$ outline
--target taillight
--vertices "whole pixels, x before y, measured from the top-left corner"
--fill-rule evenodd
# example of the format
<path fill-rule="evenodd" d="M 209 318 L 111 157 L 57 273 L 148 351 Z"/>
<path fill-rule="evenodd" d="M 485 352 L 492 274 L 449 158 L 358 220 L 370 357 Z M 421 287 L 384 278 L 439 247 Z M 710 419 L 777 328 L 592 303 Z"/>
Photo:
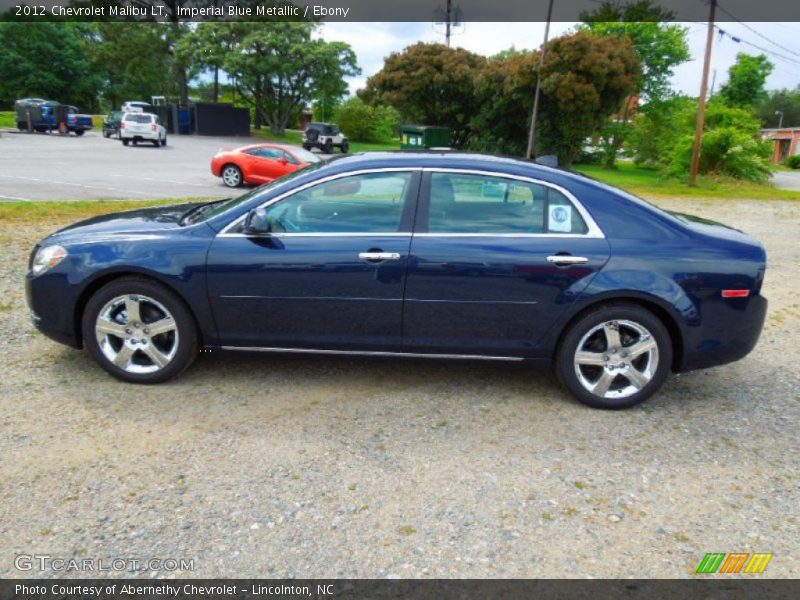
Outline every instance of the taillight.
<path fill-rule="evenodd" d="M 731 289 L 729 290 L 722 290 L 721 294 L 723 298 L 736 298 L 749 297 L 750 291 L 746 289 Z"/>
<path fill-rule="evenodd" d="M 152 124 L 151 126 L 151 130 L 154 132 L 158 131 L 157 130 L 157 126 L 156 124 Z"/>
<path fill-rule="evenodd" d="M 125 122 L 121 122 L 120 125 L 120 129 L 124 129 L 126 127 Z"/>

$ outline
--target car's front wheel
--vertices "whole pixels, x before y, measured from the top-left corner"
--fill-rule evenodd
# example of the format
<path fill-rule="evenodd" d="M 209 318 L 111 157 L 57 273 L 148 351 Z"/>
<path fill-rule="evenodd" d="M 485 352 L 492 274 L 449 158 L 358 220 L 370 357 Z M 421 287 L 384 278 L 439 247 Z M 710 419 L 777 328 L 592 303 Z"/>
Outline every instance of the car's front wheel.
<path fill-rule="evenodd" d="M 243 182 L 243 178 L 242 171 L 237 166 L 228 164 L 223 169 L 221 175 L 223 182 L 227 187 L 235 188 L 241 186 Z"/>
<path fill-rule="evenodd" d="M 130 142 L 130 140 L 122 138 L 121 139 L 122 143 L 124 146 L 128 146 Z"/>
<path fill-rule="evenodd" d="M 198 336 L 194 320 L 182 300 L 163 286 L 151 280 L 131 277 L 113 281 L 102 288 L 91 297 L 83 314 L 82 329 L 84 343 L 90 353 L 103 369 L 121 380 L 136 383 L 157 383 L 165 381 L 177 375 L 192 363 L 198 352 Z"/>
<path fill-rule="evenodd" d="M 670 373 L 672 358 L 672 345 L 669 333 L 660 318 L 639 305 L 618 303 L 605 305 L 586 313 L 569 327 L 558 348 L 556 370 L 559 378 L 578 400 L 591 407 L 610 409 L 627 408 L 643 402 L 659 390 Z"/>
<path fill-rule="evenodd" d="M 328 139 L 325 143 L 324 145 L 324 149 L 325 153 L 329 154 L 333 154 L 334 148 L 332 140 Z"/>
<path fill-rule="evenodd" d="M 349 152 L 349 142 L 345 140 L 346 141 L 343 141 L 340 147 L 342 153 L 345 154 Z"/>

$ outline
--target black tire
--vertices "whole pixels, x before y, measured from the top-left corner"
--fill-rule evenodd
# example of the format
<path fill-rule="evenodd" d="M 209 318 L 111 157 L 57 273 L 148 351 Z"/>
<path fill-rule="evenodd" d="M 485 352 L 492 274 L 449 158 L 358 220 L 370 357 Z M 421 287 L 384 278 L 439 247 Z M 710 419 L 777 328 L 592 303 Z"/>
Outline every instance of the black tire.
<path fill-rule="evenodd" d="M 110 135 L 109 131 L 104 129 L 103 132 L 103 137 L 105 138 L 109 138 L 110 136 Z"/>
<path fill-rule="evenodd" d="M 156 139 L 157 140 L 152 140 L 152 142 L 155 147 L 159 147 L 160 145 L 160 140 Z"/>
<path fill-rule="evenodd" d="M 331 139 L 329 139 L 325 142 L 324 149 L 325 153 L 329 154 L 333 154 L 334 150 L 334 148 L 333 143 Z"/>
<path fill-rule="evenodd" d="M 116 378 L 132 383 L 151 384 L 163 382 L 178 375 L 192 363 L 198 354 L 199 340 L 195 322 L 188 308 L 180 298 L 164 286 L 152 280 L 136 277 L 126 277 L 111 282 L 100 289 L 89 300 L 82 316 L 82 331 L 84 345 L 94 360 L 105 370 Z M 106 355 L 98 342 L 95 325 L 101 312 L 116 299 L 128 296 L 145 299 L 141 301 L 141 323 L 137 329 L 131 328 L 134 336 L 143 334 L 148 324 L 164 317 L 155 305 L 148 301 L 154 300 L 170 313 L 175 327 L 175 332 L 156 335 L 149 341 L 150 345 L 175 343 L 174 354 L 167 364 L 150 373 L 131 372 L 114 364 Z M 134 350 L 130 364 L 139 361 L 147 369 L 147 362 L 157 365 L 141 350 Z M 126 343 L 120 338 L 116 338 L 121 352 Z"/>
<path fill-rule="evenodd" d="M 77 136 L 83 136 L 85 132 L 85 130 L 75 130 L 76 137 Z"/>
<path fill-rule="evenodd" d="M 311 151 L 313 147 L 313 145 L 309 144 L 303 144 L 303 148 L 308 151 Z"/>
<path fill-rule="evenodd" d="M 234 188 L 240 187 L 244 182 L 243 174 L 240 168 L 233 164 L 225 164 L 222 169 L 220 175 L 224 183 L 227 187 Z"/>
<path fill-rule="evenodd" d="M 316 142 L 319 136 L 319 131 L 315 129 L 311 128 L 306 130 L 306 139 L 313 144 L 314 143 Z"/>
<path fill-rule="evenodd" d="M 670 373 L 673 353 L 671 338 L 663 322 L 650 311 L 638 305 L 627 303 L 611 303 L 595 308 L 571 323 L 563 335 L 556 354 L 556 372 L 559 379 L 579 401 L 591 407 L 606 409 L 622 409 L 631 407 L 645 401 L 660 389 Z M 615 330 L 620 343 L 619 347 L 610 347 L 608 340 Z M 606 388 L 602 396 L 589 390 L 587 386 Z M 656 346 L 634 357 L 633 353 L 652 344 L 651 340 Z M 580 362 L 576 354 L 580 348 L 584 362 Z M 597 360 L 599 364 L 592 364 L 590 360 Z"/>
<path fill-rule="evenodd" d="M 341 153 L 345 154 L 349 152 L 349 142 L 347 141 L 343 141 L 340 147 Z"/>
<path fill-rule="evenodd" d="M 167 145 L 167 140 L 166 135 L 161 141 L 160 143 L 162 147 L 168 146 Z"/>
<path fill-rule="evenodd" d="M 128 146 L 130 141 L 131 140 L 126 139 L 122 139 L 122 143 L 124 146 Z"/>

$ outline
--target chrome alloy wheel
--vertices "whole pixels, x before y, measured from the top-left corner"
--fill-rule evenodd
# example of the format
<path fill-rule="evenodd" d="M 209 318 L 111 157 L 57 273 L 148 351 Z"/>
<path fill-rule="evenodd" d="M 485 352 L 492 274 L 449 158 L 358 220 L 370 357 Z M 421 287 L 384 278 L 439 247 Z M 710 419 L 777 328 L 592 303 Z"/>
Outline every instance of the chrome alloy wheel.
<path fill-rule="evenodd" d="M 591 329 L 580 341 L 574 356 L 574 370 L 580 384 L 590 393 L 601 398 L 614 399 L 626 398 L 638 392 L 648 384 L 657 372 L 659 358 L 658 344 L 652 334 L 640 324 L 629 320 L 611 320 L 598 325 Z"/>
<path fill-rule="evenodd" d="M 107 360 L 128 373 L 144 374 L 157 372 L 167 366 L 176 355 L 179 345 L 179 338 L 177 326 L 173 317 L 164 305 L 146 296 L 135 294 L 114 297 L 100 310 L 95 325 L 95 335 L 100 350 Z"/>
<path fill-rule="evenodd" d="M 237 167 L 233 166 L 228 166 L 223 169 L 222 176 L 223 182 L 229 187 L 238 187 L 242 182 L 242 176 L 241 172 Z"/>

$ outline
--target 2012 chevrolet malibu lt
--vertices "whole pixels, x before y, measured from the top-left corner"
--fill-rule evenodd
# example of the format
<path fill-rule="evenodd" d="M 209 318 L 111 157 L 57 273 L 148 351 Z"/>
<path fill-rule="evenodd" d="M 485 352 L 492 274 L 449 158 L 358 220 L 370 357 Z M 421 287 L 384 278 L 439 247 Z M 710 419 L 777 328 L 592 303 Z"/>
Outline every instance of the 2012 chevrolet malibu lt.
<path fill-rule="evenodd" d="M 561 381 L 579 401 L 598 408 L 626 408 L 645 400 L 660 388 L 670 373 L 726 364 L 746 356 L 757 343 L 768 303 L 760 293 L 767 264 L 763 245 L 742 232 L 714 222 L 660 210 L 624 192 L 581 176 L 520 160 L 450 153 L 375 153 L 319 162 L 233 200 L 129 211 L 91 219 L 52 234 L 33 249 L 26 281 L 27 297 L 34 324 L 51 339 L 88 351 L 107 372 L 130 383 L 155 383 L 170 379 L 189 366 L 201 348 L 272 352 L 296 352 L 505 360 L 553 365 Z"/>

